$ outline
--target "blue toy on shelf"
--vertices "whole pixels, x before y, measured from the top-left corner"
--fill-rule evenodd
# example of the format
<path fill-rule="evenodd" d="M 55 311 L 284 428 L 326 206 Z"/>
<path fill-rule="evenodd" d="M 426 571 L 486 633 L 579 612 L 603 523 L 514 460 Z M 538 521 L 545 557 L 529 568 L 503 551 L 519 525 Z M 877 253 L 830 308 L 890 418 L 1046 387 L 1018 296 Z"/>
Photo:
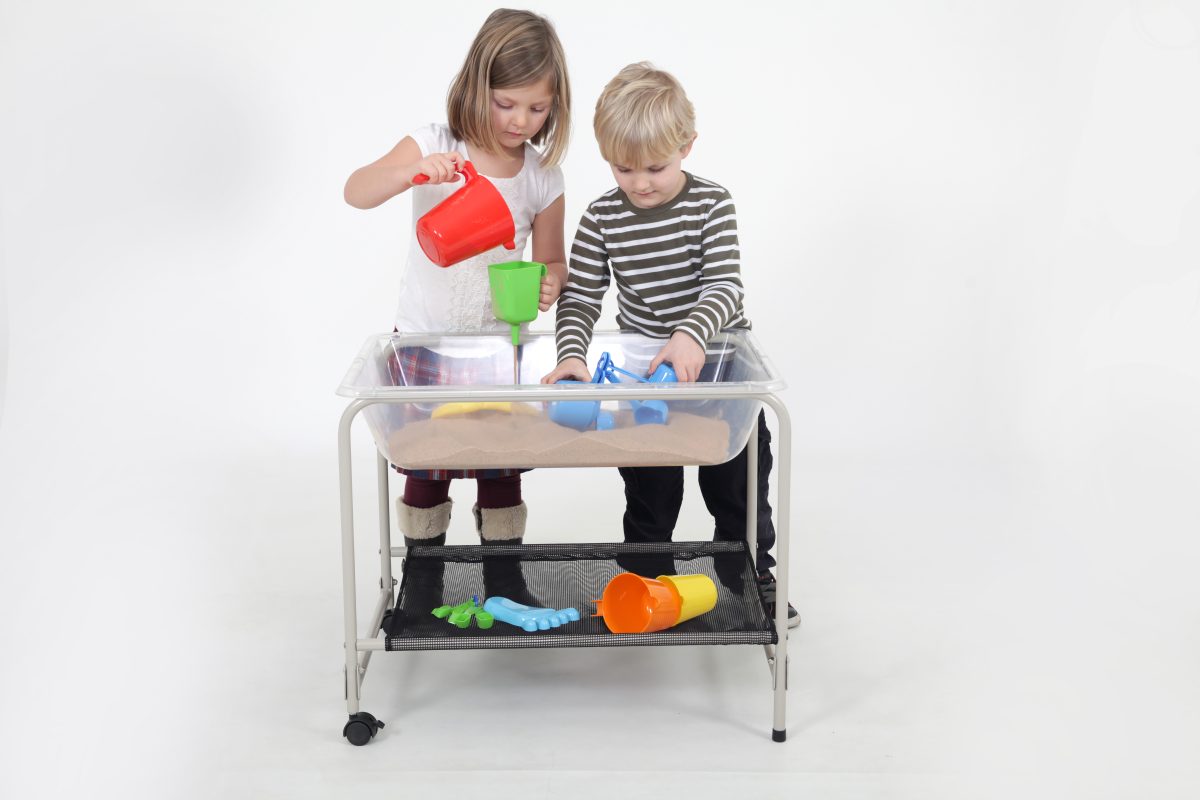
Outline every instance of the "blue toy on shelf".
<path fill-rule="evenodd" d="M 547 608 L 536 608 L 521 604 L 504 597 L 491 597 L 486 600 L 483 609 L 495 619 L 521 628 L 527 632 L 532 632 L 548 630 L 580 619 L 580 614 L 574 607 L 558 610 Z"/>

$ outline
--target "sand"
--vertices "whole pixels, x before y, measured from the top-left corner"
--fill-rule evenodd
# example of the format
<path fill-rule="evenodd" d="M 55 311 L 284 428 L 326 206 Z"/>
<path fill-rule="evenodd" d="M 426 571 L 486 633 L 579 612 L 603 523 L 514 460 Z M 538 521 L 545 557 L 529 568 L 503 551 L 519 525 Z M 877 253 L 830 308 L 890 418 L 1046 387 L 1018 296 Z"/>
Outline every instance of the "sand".
<path fill-rule="evenodd" d="M 479 412 L 468 416 L 413 422 L 390 433 L 387 457 L 395 464 L 414 469 L 445 468 L 698 465 L 722 463 L 729 458 L 729 427 L 725 421 L 672 410 L 667 425 L 635 425 L 628 410 L 615 413 L 616 426 L 613 430 L 581 432 L 555 423 L 545 416 L 530 416 L 493 412 Z"/>

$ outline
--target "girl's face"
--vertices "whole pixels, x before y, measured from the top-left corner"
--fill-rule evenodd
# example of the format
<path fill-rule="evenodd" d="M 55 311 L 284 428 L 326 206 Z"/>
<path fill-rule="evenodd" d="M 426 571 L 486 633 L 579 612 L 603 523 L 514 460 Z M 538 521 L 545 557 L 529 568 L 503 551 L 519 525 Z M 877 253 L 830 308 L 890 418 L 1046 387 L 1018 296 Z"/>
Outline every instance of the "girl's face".
<path fill-rule="evenodd" d="M 546 122 L 552 107 L 554 96 L 551 81 L 549 77 L 527 86 L 491 90 L 491 118 L 496 138 L 505 149 L 511 151 L 524 146 L 525 142 L 538 133 Z"/>

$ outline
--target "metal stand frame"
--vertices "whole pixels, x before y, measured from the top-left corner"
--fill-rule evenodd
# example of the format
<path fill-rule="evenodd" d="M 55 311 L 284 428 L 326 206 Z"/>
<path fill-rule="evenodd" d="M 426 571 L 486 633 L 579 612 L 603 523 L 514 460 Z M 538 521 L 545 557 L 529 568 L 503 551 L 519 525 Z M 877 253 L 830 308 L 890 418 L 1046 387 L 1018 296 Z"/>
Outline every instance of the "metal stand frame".
<path fill-rule="evenodd" d="M 344 733 L 357 724 L 371 729 L 362 742 L 347 734 L 355 744 L 365 744 L 375 733 L 373 726 L 383 725 L 360 710 L 361 686 L 373 652 L 385 649 L 385 639 L 380 635 L 383 617 L 395 601 L 391 559 L 405 556 L 405 548 L 391 546 L 389 481 L 390 469 L 387 459 L 377 452 L 377 478 L 379 519 L 380 593 L 372 611 L 366 637 L 358 638 L 354 534 L 354 518 L 351 449 L 351 425 L 362 409 L 375 404 L 401 404 L 417 402 L 417 398 L 354 399 L 341 416 L 338 435 L 345 641 L 345 694 L 350 720 Z M 774 691 L 772 738 L 778 742 L 786 741 L 786 715 L 789 573 L 791 456 L 791 422 L 785 405 L 772 393 L 723 392 L 718 385 L 711 389 L 672 389 L 656 387 L 655 399 L 755 399 L 772 408 L 779 427 L 776 456 L 778 497 L 776 508 L 776 592 L 775 625 L 779 645 L 763 645 Z M 748 447 L 747 543 L 753 559 L 757 552 L 757 446 Z M 561 400 L 563 396 L 552 388 L 538 389 L 525 386 L 508 393 L 492 393 L 494 399 L 520 402 Z M 572 400 L 644 400 L 644 394 L 634 390 L 628 392 L 607 390 L 573 390 Z M 419 398 L 422 403 L 456 401 L 461 395 L 423 392 Z M 755 414 L 749 440 L 752 445 L 757 441 L 759 415 Z"/>

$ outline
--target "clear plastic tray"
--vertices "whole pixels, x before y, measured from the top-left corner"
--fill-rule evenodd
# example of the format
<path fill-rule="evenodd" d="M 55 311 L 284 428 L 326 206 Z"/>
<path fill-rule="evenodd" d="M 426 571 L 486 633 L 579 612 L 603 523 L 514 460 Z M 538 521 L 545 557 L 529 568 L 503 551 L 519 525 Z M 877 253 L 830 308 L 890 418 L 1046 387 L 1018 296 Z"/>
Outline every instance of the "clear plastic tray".
<path fill-rule="evenodd" d="M 518 358 L 520 384 L 513 385 L 515 352 L 507 335 L 387 334 L 368 339 L 337 390 L 343 397 L 379 401 L 362 410 L 380 452 L 393 464 L 414 469 L 699 465 L 721 463 L 735 456 L 745 445 L 764 396 L 782 390 L 785 385 L 754 339 L 745 331 L 729 331 L 710 342 L 709 369 L 714 369 L 719 379 L 685 384 L 604 383 L 543 385 L 538 382 L 558 362 L 554 334 L 524 334 Z M 616 366 L 642 376 L 665 341 L 625 332 L 597 332 L 592 340 L 588 362 L 593 369 L 602 352 L 608 352 Z M 552 402 L 600 403 L 599 410 L 611 416 L 612 428 L 579 430 L 553 421 Z M 632 409 L 648 400 L 660 401 L 667 410 L 666 424 L 638 423 Z"/>

